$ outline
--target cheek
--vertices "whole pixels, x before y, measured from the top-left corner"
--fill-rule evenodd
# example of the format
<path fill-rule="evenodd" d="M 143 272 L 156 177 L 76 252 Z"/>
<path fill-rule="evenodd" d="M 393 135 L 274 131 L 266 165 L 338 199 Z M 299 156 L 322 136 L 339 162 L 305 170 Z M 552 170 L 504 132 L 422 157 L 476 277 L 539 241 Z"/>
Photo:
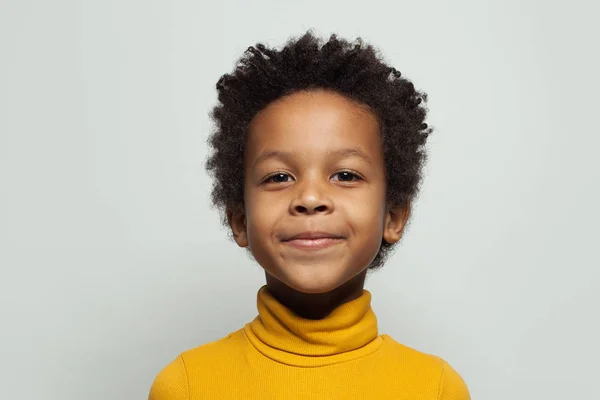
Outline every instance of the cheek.
<path fill-rule="evenodd" d="M 359 227 L 363 230 L 382 230 L 383 226 L 385 211 L 385 193 L 379 188 L 376 189 L 359 193 L 348 201 L 344 201 L 347 214 L 354 222 Z"/>
<path fill-rule="evenodd" d="M 248 238 L 251 242 L 258 238 L 261 240 L 268 239 L 276 227 L 281 213 L 281 205 L 271 199 L 259 198 L 255 196 L 246 202 Z"/>
<path fill-rule="evenodd" d="M 383 210 L 380 204 L 376 203 L 363 203 L 362 205 L 356 204 L 350 212 L 351 218 L 356 230 L 360 232 L 363 236 L 381 235 L 383 231 Z M 376 239 L 380 241 L 380 238 Z"/>

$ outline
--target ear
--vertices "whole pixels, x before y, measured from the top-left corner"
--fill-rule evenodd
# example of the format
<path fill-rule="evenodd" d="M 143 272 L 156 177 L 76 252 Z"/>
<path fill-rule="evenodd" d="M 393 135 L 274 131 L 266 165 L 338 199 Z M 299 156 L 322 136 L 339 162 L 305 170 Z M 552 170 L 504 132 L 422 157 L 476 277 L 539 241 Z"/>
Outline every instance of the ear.
<path fill-rule="evenodd" d="M 247 233 L 246 218 L 245 211 L 241 208 L 233 210 L 227 210 L 227 219 L 233 234 L 235 240 L 239 247 L 247 247 L 248 245 Z"/>
<path fill-rule="evenodd" d="M 392 244 L 398 242 L 402 235 L 410 214 L 411 209 L 410 202 L 407 202 L 403 205 L 388 206 L 385 218 L 383 234 L 383 237 L 386 242 Z"/>

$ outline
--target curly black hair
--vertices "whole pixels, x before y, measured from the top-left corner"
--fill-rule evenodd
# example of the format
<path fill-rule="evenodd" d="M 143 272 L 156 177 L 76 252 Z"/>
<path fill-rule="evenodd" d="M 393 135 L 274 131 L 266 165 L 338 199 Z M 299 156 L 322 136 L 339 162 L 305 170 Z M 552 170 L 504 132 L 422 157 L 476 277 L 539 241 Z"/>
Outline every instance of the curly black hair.
<path fill-rule="evenodd" d="M 258 112 L 274 101 L 295 92 L 322 89 L 339 93 L 368 107 L 379 120 L 386 174 L 386 197 L 388 205 L 403 205 L 413 200 L 417 193 L 422 179 L 422 168 L 426 159 L 425 143 L 432 130 L 425 122 L 427 95 L 415 89 L 414 85 L 399 72 L 382 61 L 377 49 L 358 38 L 352 43 L 334 34 L 324 44 L 310 29 L 299 38 L 291 37 L 281 50 L 270 48 L 261 43 L 249 47 L 239 59 L 232 73 L 221 76 L 216 85 L 219 103 L 212 109 L 210 116 L 216 128 L 207 140 L 212 150 L 204 165 L 213 178 L 212 203 L 220 212 L 223 225 L 228 226 L 227 211 L 244 208 L 244 170 L 243 155 L 249 123 Z M 368 268 L 372 270 L 382 267 L 394 245 L 382 239 L 379 252 Z"/>

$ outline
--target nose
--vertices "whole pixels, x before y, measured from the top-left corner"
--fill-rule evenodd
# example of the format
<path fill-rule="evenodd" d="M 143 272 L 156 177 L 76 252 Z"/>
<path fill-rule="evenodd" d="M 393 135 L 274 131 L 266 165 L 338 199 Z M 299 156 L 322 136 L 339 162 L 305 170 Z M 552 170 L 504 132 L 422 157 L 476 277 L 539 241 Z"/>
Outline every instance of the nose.
<path fill-rule="evenodd" d="M 326 184 L 317 181 L 317 179 L 307 180 L 303 182 L 298 182 L 296 185 L 297 190 L 290 205 L 290 212 L 294 215 L 309 215 L 319 213 L 328 214 L 332 212 L 334 208 L 333 203 L 326 188 Z"/>

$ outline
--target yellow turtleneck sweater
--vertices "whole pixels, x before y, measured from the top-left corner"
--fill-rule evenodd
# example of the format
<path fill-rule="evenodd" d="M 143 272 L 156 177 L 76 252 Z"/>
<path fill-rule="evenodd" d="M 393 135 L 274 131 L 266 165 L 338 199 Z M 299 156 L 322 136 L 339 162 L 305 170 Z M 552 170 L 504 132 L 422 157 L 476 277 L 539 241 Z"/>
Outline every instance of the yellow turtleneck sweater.
<path fill-rule="evenodd" d="M 149 400 L 184 400 L 233 399 L 237 400 L 266 399 L 323 399 L 466 400 L 470 399 L 469 391 L 459 374 L 441 358 L 418 351 L 397 342 L 387 335 L 379 335 L 376 317 L 371 307 L 371 293 L 365 289 L 359 298 L 343 304 L 322 320 L 312 320 L 299 317 L 273 297 L 264 285 L 257 293 L 258 316 L 239 330 L 221 339 L 184 352 L 159 373 L 150 390 Z"/>

